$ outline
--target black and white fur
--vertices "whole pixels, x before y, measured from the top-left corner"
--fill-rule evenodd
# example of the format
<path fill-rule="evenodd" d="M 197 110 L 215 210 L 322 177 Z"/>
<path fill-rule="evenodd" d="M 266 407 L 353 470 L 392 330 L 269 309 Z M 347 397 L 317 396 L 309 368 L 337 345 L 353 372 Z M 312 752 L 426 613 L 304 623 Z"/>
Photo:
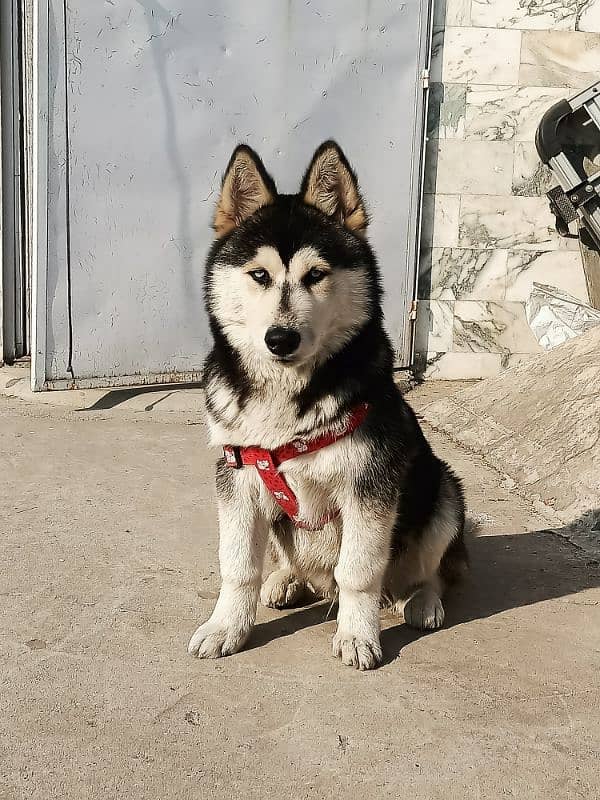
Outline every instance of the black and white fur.
<path fill-rule="evenodd" d="M 212 443 L 275 448 L 297 438 L 310 437 L 341 428 L 354 406 L 368 401 L 370 411 L 361 426 L 352 434 L 323 449 L 285 462 L 280 468 L 298 498 L 303 519 L 318 520 L 331 508 L 339 508 L 340 516 L 317 531 L 297 530 L 265 489 L 254 467 L 232 470 L 219 460 L 216 477 L 220 531 L 221 590 L 212 616 L 191 636 L 189 652 L 200 657 L 218 657 L 239 651 L 252 631 L 259 594 L 264 604 L 279 609 L 299 602 L 307 592 L 338 599 L 338 614 L 332 652 L 346 664 L 370 670 L 381 661 L 380 606 L 386 602 L 412 626 L 431 630 L 443 624 L 442 593 L 448 580 L 466 566 L 467 556 L 463 540 L 464 504 L 459 479 L 432 452 L 413 413 L 394 384 L 392 348 L 383 327 L 380 279 L 375 257 L 365 237 L 367 218 L 354 173 L 337 144 L 327 141 L 316 151 L 297 196 L 279 195 L 257 154 L 244 145 L 236 149 L 225 174 L 214 223 L 217 236 L 206 262 L 206 303 L 215 344 L 205 364 L 205 387 Z M 264 339 L 274 326 L 298 332 L 300 344 L 292 354 L 273 354 Z M 261 586 L 264 558 L 268 541 L 277 566 Z"/>

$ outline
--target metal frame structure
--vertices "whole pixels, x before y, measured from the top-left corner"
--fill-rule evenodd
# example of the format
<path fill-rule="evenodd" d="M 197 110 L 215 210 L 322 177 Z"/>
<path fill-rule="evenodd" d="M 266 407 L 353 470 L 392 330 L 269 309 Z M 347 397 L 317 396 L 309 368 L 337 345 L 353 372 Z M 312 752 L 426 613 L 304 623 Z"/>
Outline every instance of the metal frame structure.
<path fill-rule="evenodd" d="M 1 121 L 0 125 L 2 162 L 1 170 L 2 252 L 0 285 L 2 296 L 1 318 L 2 322 L 1 353 L 3 359 L 10 362 L 27 354 L 29 349 L 29 271 L 24 255 L 25 227 L 24 220 L 25 206 L 24 202 L 22 166 L 24 156 L 23 145 L 23 107 L 22 83 L 23 67 L 21 60 L 23 21 L 21 0 L 0 0 L 0 75 Z"/>
<path fill-rule="evenodd" d="M 596 155 L 596 148 L 600 153 L 600 80 L 568 100 L 563 100 L 551 107 L 542 118 L 536 134 L 536 146 L 541 160 L 548 165 L 560 184 L 560 190 L 551 190 L 548 194 L 553 212 L 557 219 L 557 230 L 565 236 L 568 232 L 568 223 L 578 218 L 600 247 L 600 172 L 589 176 L 584 168 L 584 158 Z"/>
<path fill-rule="evenodd" d="M 32 65 L 30 90 L 32 95 L 32 140 L 31 144 L 32 162 L 32 208 L 31 251 L 35 266 L 32 272 L 31 301 L 32 318 L 31 381 L 32 391 L 44 390 L 46 381 L 46 335 L 47 329 L 46 284 L 48 249 L 47 233 L 48 229 L 48 98 L 49 53 L 48 42 L 48 2 L 44 0 L 33 0 Z"/>

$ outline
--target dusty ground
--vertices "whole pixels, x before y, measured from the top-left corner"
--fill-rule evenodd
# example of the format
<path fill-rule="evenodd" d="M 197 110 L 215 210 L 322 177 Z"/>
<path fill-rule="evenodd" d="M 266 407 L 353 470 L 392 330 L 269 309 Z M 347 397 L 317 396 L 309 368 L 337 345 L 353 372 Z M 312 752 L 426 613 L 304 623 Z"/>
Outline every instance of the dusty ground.
<path fill-rule="evenodd" d="M 368 675 L 344 667 L 329 655 L 334 625 L 322 605 L 281 614 L 261 608 L 255 633 L 246 651 L 221 661 L 195 661 L 185 654 L 187 640 L 197 623 L 209 614 L 218 588 L 217 543 L 211 472 L 212 453 L 206 452 L 198 396 L 192 392 L 187 408 L 159 413 L 159 393 L 107 395 L 92 403 L 76 398 L 82 411 L 0 397 L 2 569 L 0 623 L 2 665 L 0 800 L 28 798 L 156 800 L 198 798 L 320 798 L 354 796 L 432 800 L 439 798 L 599 798 L 597 756 L 599 747 L 600 573 L 598 561 L 559 535 L 547 532 L 548 522 L 485 465 L 441 436 L 429 433 L 438 453 L 448 459 L 464 479 L 470 509 L 482 524 L 482 534 L 472 545 L 472 579 L 447 603 L 447 627 L 431 635 L 418 635 L 393 618 L 384 619 L 385 665 Z M 418 407 L 431 398 L 421 389 L 411 396 Z"/>

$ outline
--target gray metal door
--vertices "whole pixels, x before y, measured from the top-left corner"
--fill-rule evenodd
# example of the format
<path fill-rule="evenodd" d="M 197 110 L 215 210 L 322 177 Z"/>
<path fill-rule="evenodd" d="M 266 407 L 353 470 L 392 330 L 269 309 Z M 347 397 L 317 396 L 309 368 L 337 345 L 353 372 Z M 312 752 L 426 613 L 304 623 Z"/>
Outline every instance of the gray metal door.
<path fill-rule="evenodd" d="M 40 2 L 38 36 L 38 170 L 36 324 L 34 371 L 35 388 L 195 379 L 210 341 L 202 305 L 203 260 L 211 239 L 210 222 L 222 172 L 235 145 L 244 140 L 260 153 L 282 191 L 295 191 L 312 152 L 324 138 L 336 138 L 357 168 L 373 219 L 370 235 L 382 264 L 386 293 L 386 320 L 401 363 L 408 364 L 411 350 L 409 312 L 414 290 L 421 165 L 424 97 L 422 73 L 428 62 L 429 0 L 336 0 L 325 3 L 303 0 L 209 1 L 187 0 L 92 3 L 82 0 L 50 0 L 48 19 Z M 48 83 L 44 84 L 44 45 L 48 54 Z M 47 107 L 47 150 L 43 143 Z M 47 182 L 47 208 L 42 193 Z"/>

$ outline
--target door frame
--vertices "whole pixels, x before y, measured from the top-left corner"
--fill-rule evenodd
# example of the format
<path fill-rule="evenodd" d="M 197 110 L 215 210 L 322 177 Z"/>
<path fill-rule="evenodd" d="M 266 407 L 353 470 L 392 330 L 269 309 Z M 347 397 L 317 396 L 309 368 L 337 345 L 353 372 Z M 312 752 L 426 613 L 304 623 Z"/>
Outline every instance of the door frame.
<path fill-rule="evenodd" d="M 32 93 L 32 140 L 31 145 L 32 159 L 32 213 L 31 250 L 33 262 L 31 289 L 32 324 L 31 329 L 31 387 L 34 392 L 46 389 L 46 354 L 47 308 L 46 287 L 48 252 L 48 120 L 49 80 L 48 0 L 33 0 L 33 29 L 31 82 L 26 89 Z"/>

